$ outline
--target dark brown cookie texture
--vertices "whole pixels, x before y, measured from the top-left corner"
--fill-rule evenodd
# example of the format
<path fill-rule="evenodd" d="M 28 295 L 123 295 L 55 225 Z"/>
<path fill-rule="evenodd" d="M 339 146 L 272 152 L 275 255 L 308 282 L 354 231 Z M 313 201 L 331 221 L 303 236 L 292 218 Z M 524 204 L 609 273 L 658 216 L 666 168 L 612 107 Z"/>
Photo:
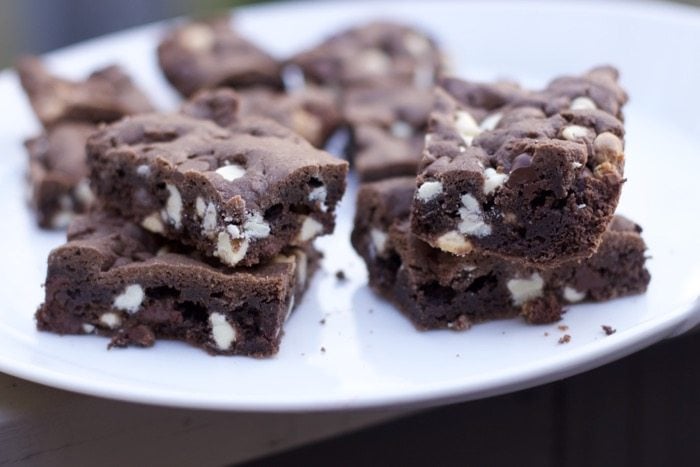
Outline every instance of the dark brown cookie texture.
<path fill-rule="evenodd" d="M 85 156 L 85 145 L 88 138 L 96 129 L 95 125 L 83 123 L 62 123 L 56 125 L 39 136 L 26 140 L 25 145 L 29 157 L 28 180 L 30 188 L 30 203 L 36 213 L 39 226 L 48 229 L 65 229 L 75 215 L 86 212 L 93 205 L 94 197 L 90 187 Z"/>
<path fill-rule="evenodd" d="M 243 89 L 237 92 L 229 88 L 220 88 L 199 91 L 182 106 L 181 112 L 196 118 L 211 119 L 224 128 L 235 124 L 238 118 L 249 116 L 266 117 L 296 132 L 317 148 L 323 147 L 329 136 L 340 126 L 341 120 L 337 105 L 335 94 L 328 90 L 311 86 L 288 92 L 262 88 Z"/>
<path fill-rule="evenodd" d="M 551 265 L 592 255 L 599 245 L 616 208 L 623 182 L 624 156 L 624 132 L 621 109 L 628 97 L 618 84 L 618 72 L 610 67 L 600 67 L 582 75 L 555 79 L 544 90 L 535 92 L 523 90 L 512 84 L 478 84 L 451 78 L 442 80 L 442 88 L 437 89 L 417 181 L 417 189 L 412 210 L 412 229 L 416 235 L 433 246 L 457 255 L 480 251 L 532 264 Z"/>
<path fill-rule="evenodd" d="M 290 63 L 299 66 L 308 82 L 335 87 L 349 87 L 361 85 L 371 85 L 384 82 L 410 85 L 424 89 L 432 87 L 443 66 L 442 55 L 435 41 L 424 33 L 410 26 L 384 21 L 377 21 L 344 30 L 328 38 L 317 46 L 292 57 Z"/>
<path fill-rule="evenodd" d="M 113 338 L 110 346 L 152 346 L 156 339 L 172 339 L 186 342 L 214 354 L 266 357 L 276 353 L 279 347 L 284 323 L 300 299 L 317 266 L 319 255 L 312 247 L 286 249 L 266 263 L 247 269 L 234 269 L 212 263 L 191 250 L 165 240 L 129 222 L 101 213 L 79 218 L 70 226 L 67 243 L 53 250 L 49 256 L 44 301 L 36 315 L 39 330 L 63 334 L 97 334 Z"/>
<path fill-rule="evenodd" d="M 46 129 L 63 122 L 85 122 L 89 123 L 112 122 L 126 115 L 152 111 L 153 107 L 143 92 L 137 88 L 131 79 L 120 67 L 112 65 L 96 71 L 83 81 L 73 81 L 55 76 L 49 72 L 37 57 L 24 57 L 18 61 L 16 68 L 22 84 L 37 117 Z"/>
<path fill-rule="evenodd" d="M 272 56 L 234 30 L 229 17 L 220 17 L 209 20 L 188 22 L 175 27 L 168 32 L 158 46 L 158 61 L 167 80 L 184 96 L 189 97 L 199 90 L 225 86 L 239 88 L 254 86 L 281 88 L 280 65 Z"/>
<path fill-rule="evenodd" d="M 289 245 L 305 245 L 318 236 L 332 232 L 335 224 L 335 209 L 345 190 L 348 164 L 325 152 L 314 148 L 300 136 L 270 120 L 258 118 L 243 118 L 235 125 L 224 129 L 212 122 L 175 114 L 147 114 L 127 118 L 103 128 L 88 140 L 87 149 L 92 187 L 105 208 L 141 225 L 148 230 L 195 248 L 207 256 L 217 258 L 222 264 L 249 266 L 271 259 Z"/>
<path fill-rule="evenodd" d="M 360 181 L 373 181 L 398 176 L 415 175 L 421 157 L 429 115 L 433 105 L 433 89 L 419 89 L 412 86 L 383 84 L 367 87 L 359 87 L 348 90 L 343 97 L 343 118 L 351 132 L 352 138 L 350 156 Z"/>
<path fill-rule="evenodd" d="M 589 258 L 565 262 L 555 267 L 539 268 L 477 252 L 457 256 L 432 247 L 412 234 L 408 220 L 415 189 L 415 178 L 405 177 L 364 184 L 359 191 L 358 205 L 363 207 L 357 211 L 352 238 L 352 244 L 367 264 L 370 286 L 393 303 L 420 329 L 450 328 L 463 329 L 472 323 L 519 315 L 529 322 L 544 323 L 559 320 L 565 304 L 586 301 L 600 301 L 644 292 L 650 279 L 645 263 L 646 246 L 640 235 L 639 226 L 620 216 L 615 217 L 604 234 L 598 251 Z"/>

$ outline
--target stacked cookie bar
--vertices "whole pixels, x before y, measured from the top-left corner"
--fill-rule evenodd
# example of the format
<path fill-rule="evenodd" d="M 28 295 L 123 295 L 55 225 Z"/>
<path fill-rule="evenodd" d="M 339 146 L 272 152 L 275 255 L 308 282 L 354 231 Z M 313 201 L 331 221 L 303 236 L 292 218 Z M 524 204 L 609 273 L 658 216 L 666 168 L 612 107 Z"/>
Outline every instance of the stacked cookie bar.
<path fill-rule="evenodd" d="M 63 334 L 98 334 L 111 337 L 111 346 L 152 346 L 157 339 L 182 340 L 213 354 L 271 356 L 279 349 L 283 326 L 319 265 L 320 253 L 311 245 L 316 237 L 334 231 L 335 210 L 345 190 L 348 164 L 318 148 L 339 119 L 334 96 L 329 91 L 308 89 L 292 94 L 281 89 L 280 65 L 232 30 L 225 21 L 181 25 L 168 33 L 158 51 L 165 75 L 185 94 L 192 97 L 175 113 L 153 112 L 145 97 L 131 111 L 116 115 L 95 111 L 107 105 L 83 91 L 75 91 L 81 99 L 66 119 L 72 122 L 93 114 L 80 139 L 62 145 L 56 136 L 45 145 L 61 164 L 73 160 L 73 171 L 81 173 L 91 197 L 91 207 L 69 225 L 67 243 L 53 250 L 48 259 L 45 301 L 36 313 L 38 329 Z M 21 77 L 33 102 L 32 70 L 20 63 Z M 121 94 L 111 95 L 102 87 L 100 99 L 119 101 Z M 50 97 L 61 96 L 61 85 L 43 92 Z M 74 86 L 92 86 L 93 77 Z M 69 146 L 74 156 L 64 156 Z"/>
<path fill-rule="evenodd" d="M 472 323 L 507 316 L 520 315 L 533 324 L 559 320 L 565 305 L 585 300 L 598 301 L 645 291 L 650 278 L 645 266 L 645 246 L 637 224 L 614 214 L 624 179 L 624 130 L 621 110 L 628 97 L 618 84 L 617 70 L 602 66 L 582 75 L 557 78 L 541 91 L 530 91 L 508 82 L 489 84 L 471 82 L 452 77 L 441 77 L 424 104 L 410 106 L 410 97 L 425 91 L 410 88 L 397 98 L 389 92 L 376 91 L 388 101 L 387 113 L 371 112 L 371 108 L 380 106 L 370 92 L 350 94 L 344 111 L 356 122 L 376 120 L 384 135 L 355 124 L 355 161 L 360 167 L 365 156 L 381 168 L 361 175 L 364 180 L 383 180 L 361 185 L 352 245 L 368 264 L 370 286 L 394 303 L 421 329 L 443 328 L 464 329 Z M 412 170 L 411 177 L 396 177 Z"/>

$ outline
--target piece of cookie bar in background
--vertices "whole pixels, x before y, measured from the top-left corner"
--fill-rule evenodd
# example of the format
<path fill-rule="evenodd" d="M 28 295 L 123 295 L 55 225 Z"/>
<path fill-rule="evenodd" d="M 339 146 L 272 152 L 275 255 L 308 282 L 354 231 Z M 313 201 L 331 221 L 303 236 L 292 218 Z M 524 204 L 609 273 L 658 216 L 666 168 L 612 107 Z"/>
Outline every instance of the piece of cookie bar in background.
<path fill-rule="evenodd" d="M 248 87 L 266 87 L 282 90 L 281 64 L 265 51 L 235 31 L 228 16 L 223 16 L 201 21 L 190 21 L 174 27 L 166 33 L 157 50 L 159 65 L 166 78 L 181 95 L 188 97 L 200 90 L 225 86 L 237 89 Z"/>
<path fill-rule="evenodd" d="M 153 110 L 149 100 L 122 69 L 117 66 L 111 66 L 95 71 L 82 81 L 69 80 L 56 76 L 49 72 L 37 57 L 24 57 L 18 61 L 17 70 L 22 85 L 37 117 L 45 129 L 41 134 L 25 141 L 29 162 L 27 175 L 30 191 L 30 204 L 35 212 L 39 226 L 48 229 L 65 228 L 75 214 L 86 212 L 94 200 L 87 178 L 87 167 L 85 159 L 85 144 L 89 135 L 103 122 L 111 122 L 124 116 Z"/>

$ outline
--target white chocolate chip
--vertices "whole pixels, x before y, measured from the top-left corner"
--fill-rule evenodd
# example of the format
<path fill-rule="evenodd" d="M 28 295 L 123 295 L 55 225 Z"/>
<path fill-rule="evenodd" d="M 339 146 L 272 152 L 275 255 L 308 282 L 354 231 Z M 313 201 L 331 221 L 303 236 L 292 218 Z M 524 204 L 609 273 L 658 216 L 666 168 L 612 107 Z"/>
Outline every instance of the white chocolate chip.
<path fill-rule="evenodd" d="M 298 283 L 301 287 L 306 283 L 307 279 L 308 269 L 308 257 L 303 250 L 298 249 L 293 251 L 296 258 L 297 276 Z"/>
<path fill-rule="evenodd" d="M 239 227 L 235 225 L 231 224 L 230 224 L 226 226 L 226 230 L 230 236 L 234 239 L 240 238 L 244 237 Z"/>
<path fill-rule="evenodd" d="M 594 101 L 589 98 L 584 96 L 579 96 L 581 97 L 577 97 L 571 101 L 570 108 L 572 110 L 593 110 L 598 108 Z"/>
<path fill-rule="evenodd" d="M 165 245 L 157 250 L 156 255 L 157 257 L 162 256 L 171 252 L 170 247 L 167 245 Z"/>
<path fill-rule="evenodd" d="M 508 180 L 509 176 L 506 174 L 497 172 L 494 168 L 487 168 L 484 172 L 484 184 L 483 188 L 484 194 L 488 195 L 493 192 L 499 188 Z"/>
<path fill-rule="evenodd" d="M 359 70 L 366 74 L 377 75 L 385 74 L 391 69 L 391 62 L 388 56 L 380 50 L 376 49 L 368 49 L 359 54 L 354 62 Z"/>
<path fill-rule="evenodd" d="M 160 233 L 164 232 L 164 226 L 158 213 L 154 212 L 142 220 L 141 225 L 142 227 L 151 232 Z"/>
<path fill-rule="evenodd" d="M 575 161 L 576 162 L 572 162 L 571 167 L 575 170 L 580 168 L 583 167 L 583 164 Z"/>
<path fill-rule="evenodd" d="M 595 138 L 593 142 L 594 162 L 597 164 L 608 162 L 614 164 L 619 164 L 624 158 L 624 150 L 622 140 L 612 133 L 608 132 L 603 132 Z"/>
<path fill-rule="evenodd" d="M 202 223 L 202 228 L 203 232 L 209 234 L 213 233 L 217 225 L 217 213 L 216 206 L 211 202 L 206 205 L 204 211 Z"/>
<path fill-rule="evenodd" d="M 245 168 L 237 164 L 228 164 L 219 168 L 214 171 L 227 181 L 231 181 L 235 180 L 244 176 L 246 172 Z"/>
<path fill-rule="evenodd" d="M 99 321 L 106 326 L 111 329 L 115 329 L 120 326 L 122 322 L 121 317 L 117 313 L 111 312 L 106 312 L 101 315 Z"/>
<path fill-rule="evenodd" d="M 74 190 L 75 197 L 85 206 L 89 206 L 93 204 L 95 200 L 94 194 L 90 187 L 89 179 L 84 178 L 76 186 Z"/>
<path fill-rule="evenodd" d="M 179 40 L 184 47 L 194 52 L 200 52 L 210 50 L 214 44 L 216 39 L 214 34 L 210 27 L 202 24 L 193 24 L 186 27 L 180 34 Z"/>
<path fill-rule="evenodd" d="M 518 306 L 522 305 L 529 300 L 540 297 L 542 296 L 544 284 L 544 280 L 539 273 L 534 273 L 528 278 L 521 278 L 509 280 L 506 285 L 511 294 L 513 305 Z"/>
<path fill-rule="evenodd" d="M 428 89 L 432 87 L 435 81 L 435 73 L 434 66 L 430 63 L 426 63 L 416 67 L 414 74 L 413 86 L 418 89 Z"/>
<path fill-rule="evenodd" d="M 562 137 L 567 140 L 572 141 L 576 141 L 585 138 L 589 133 L 589 129 L 585 127 L 578 125 L 569 125 L 562 130 Z"/>
<path fill-rule="evenodd" d="M 265 238 L 269 236 L 271 231 L 269 224 L 264 220 L 261 214 L 256 212 L 252 214 L 247 215 L 245 223 L 243 225 L 244 235 L 249 238 Z"/>
<path fill-rule="evenodd" d="M 479 126 L 482 131 L 491 131 L 495 129 L 498 125 L 504 114 L 497 112 L 490 115 L 483 119 Z"/>
<path fill-rule="evenodd" d="M 183 205 L 180 193 L 174 185 L 170 184 L 166 184 L 166 188 L 169 193 L 169 195 L 166 201 L 165 214 L 172 224 L 178 229 L 181 227 L 182 213 L 182 207 Z"/>
<path fill-rule="evenodd" d="M 471 146 L 474 137 L 480 134 L 482 130 L 481 129 L 471 114 L 463 110 L 455 112 L 455 126 L 457 130 L 467 146 Z"/>
<path fill-rule="evenodd" d="M 391 126 L 390 132 L 394 137 L 402 139 L 407 139 L 413 135 L 413 129 L 409 123 L 400 120 L 396 120 Z"/>
<path fill-rule="evenodd" d="M 248 250 L 249 242 L 246 238 L 241 239 L 237 239 L 237 248 L 234 252 L 232 238 L 225 232 L 219 232 L 217 239 L 217 245 L 213 254 L 226 264 L 234 266 L 244 258 Z"/>
<path fill-rule="evenodd" d="M 386 244 L 388 237 L 387 233 L 378 229 L 373 227 L 370 231 L 370 237 L 373 245 L 375 249 L 376 253 L 380 255 L 384 253 L 386 246 Z"/>
<path fill-rule="evenodd" d="M 306 216 L 301 226 L 300 231 L 297 237 L 297 242 L 306 242 L 312 239 L 322 233 L 324 228 L 322 224 L 316 220 L 311 217 Z"/>
<path fill-rule="evenodd" d="M 326 203 L 327 194 L 327 190 L 325 186 L 321 184 L 321 186 L 315 188 L 310 192 L 308 197 L 310 202 L 314 203 L 317 202 L 319 203 L 320 209 L 323 212 L 327 212 L 328 207 Z"/>
<path fill-rule="evenodd" d="M 144 177 L 146 177 L 150 176 L 151 172 L 151 170 L 149 166 L 144 164 L 137 166 L 136 171 L 137 175 Z"/>
<path fill-rule="evenodd" d="M 458 231 L 450 231 L 437 238 L 436 245 L 439 249 L 457 255 L 464 255 L 471 252 L 473 249 L 472 243 L 464 238 Z"/>
<path fill-rule="evenodd" d="M 236 330 L 227 320 L 224 314 L 216 312 L 210 314 L 209 319 L 212 330 L 212 337 L 218 349 L 223 350 L 229 350 L 237 338 L 237 334 Z"/>
<path fill-rule="evenodd" d="M 195 207 L 197 215 L 201 218 L 203 218 L 205 213 L 206 208 L 206 204 L 204 200 L 200 197 L 198 196 L 195 201 Z"/>
<path fill-rule="evenodd" d="M 141 305 L 145 296 L 142 286 L 138 284 L 132 284 L 127 286 L 123 292 L 114 298 L 113 305 L 114 308 L 126 311 L 131 314 L 135 313 Z"/>
<path fill-rule="evenodd" d="M 404 35 L 404 44 L 407 50 L 414 56 L 420 56 L 425 54 L 431 50 L 431 45 L 429 41 L 423 36 L 413 32 L 410 32 Z"/>
<path fill-rule="evenodd" d="M 459 232 L 466 235 L 472 235 L 478 237 L 483 237 L 491 234 L 491 227 L 484 222 L 483 214 L 478 201 L 469 193 L 462 195 L 461 200 L 463 206 L 459 210 L 461 221 L 458 225 Z"/>
<path fill-rule="evenodd" d="M 582 300 L 586 297 L 586 293 L 578 290 L 570 286 L 565 286 L 563 290 L 563 297 L 569 302 L 574 303 L 578 302 Z"/>
<path fill-rule="evenodd" d="M 89 334 L 94 332 L 95 330 L 95 326 L 89 323 L 83 323 L 82 325 L 82 329 L 84 333 Z"/>
<path fill-rule="evenodd" d="M 52 218 L 51 223 L 51 227 L 55 229 L 63 229 L 67 228 L 75 217 L 75 213 L 70 210 L 61 210 L 55 214 Z"/>
<path fill-rule="evenodd" d="M 466 272 L 471 272 L 477 269 L 477 267 L 476 265 L 466 264 L 461 268 Z"/>
<path fill-rule="evenodd" d="M 442 182 L 438 181 L 427 181 L 420 185 L 416 193 L 417 198 L 422 202 L 426 202 L 431 200 L 443 192 L 443 186 Z"/>
<path fill-rule="evenodd" d="M 284 322 L 288 321 L 294 308 L 295 302 L 295 296 L 293 293 L 290 298 L 289 303 L 285 317 Z"/>

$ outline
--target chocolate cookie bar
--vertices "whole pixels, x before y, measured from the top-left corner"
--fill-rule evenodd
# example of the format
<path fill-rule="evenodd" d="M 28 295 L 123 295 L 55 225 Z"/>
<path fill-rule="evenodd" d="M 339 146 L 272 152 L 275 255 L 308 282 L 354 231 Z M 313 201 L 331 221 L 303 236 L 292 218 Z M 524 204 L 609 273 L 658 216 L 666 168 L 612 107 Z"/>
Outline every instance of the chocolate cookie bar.
<path fill-rule="evenodd" d="M 185 97 L 189 97 L 199 90 L 225 86 L 238 88 L 252 86 L 267 86 L 281 89 L 280 64 L 267 53 L 232 29 L 230 17 L 220 17 L 211 20 L 190 22 L 176 27 L 169 31 L 159 45 L 157 51 L 159 64 L 167 80 Z"/>
<path fill-rule="evenodd" d="M 39 120 L 46 129 L 62 122 L 76 122 L 97 123 L 114 121 L 126 115 L 152 111 L 153 108 L 148 99 L 135 85 L 126 73 L 120 67 L 112 65 L 94 72 L 85 81 L 72 81 L 55 76 L 48 72 L 40 60 L 35 57 L 24 57 L 18 61 L 17 70 L 22 85 Z"/>
<path fill-rule="evenodd" d="M 624 146 L 621 108 L 628 98 L 618 84 L 618 72 L 610 67 L 599 67 L 581 76 L 554 79 L 543 91 L 530 92 L 506 85 L 487 85 L 446 78 L 437 92 L 417 181 L 417 189 L 412 210 L 412 229 L 416 235 L 433 246 L 458 255 L 481 251 L 534 264 L 551 265 L 591 255 L 597 248 L 615 210 L 623 183 Z"/>
<path fill-rule="evenodd" d="M 300 136 L 270 120 L 249 117 L 226 129 L 208 121 L 175 114 L 145 114 L 127 118 L 103 128 L 88 140 L 87 151 L 93 189 L 105 208 L 168 238 L 189 245 L 229 266 L 241 265 L 250 266 L 272 258 L 290 244 L 303 246 L 317 236 L 332 232 L 335 223 L 334 211 L 345 190 L 347 163 L 313 147 Z"/>
<path fill-rule="evenodd" d="M 450 328 L 463 329 L 476 322 L 519 315 L 532 324 L 558 321 L 566 304 L 588 301 L 601 301 L 645 291 L 650 278 L 645 266 L 645 245 L 640 235 L 641 227 L 620 216 L 615 217 L 604 234 L 599 249 L 592 257 L 581 260 L 573 260 L 552 268 L 534 268 L 515 262 L 473 252 L 463 256 L 456 256 L 431 247 L 412 234 L 408 218 L 415 187 L 415 179 L 406 177 L 386 180 L 362 186 L 358 196 L 358 205 L 364 207 L 357 212 L 352 239 L 355 248 L 368 265 L 370 286 L 393 303 L 420 329 Z"/>
<path fill-rule="evenodd" d="M 343 117 L 351 132 L 351 159 L 361 181 L 371 181 L 398 176 L 415 175 L 423 147 L 426 129 L 433 102 L 432 90 L 415 88 L 411 86 L 391 85 L 379 85 L 370 87 L 359 87 L 348 90 L 343 97 Z"/>
<path fill-rule="evenodd" d="M 39 136 L 26 140 L 25 144 L 29 157 L 28 181 L 30 188 L 30 202 L 37 215 L 37 221 L 40 227 L 50 229 L 65 229 L 76 214 L 87 212 L 94 200 L 94 196 L 90 188 L 85 157 L 85 144 L 89 136 L 97 129 L 95 125 L 84 123 L 59 123 Z"/>
<path fill-rule="evenodd" d="M 434 40 L 422 32 L 408 26 L 389 22 L 372 22 L 367 24 L 342 31 L 330 37 L 317 46 L 293 57 L 290 62 L 302 70 L 308 82 L 329 86 L 342 88 L 362 85 L 371 85 L 383 82 L 411 85 L 424 89 L 432 87 L 436 77 L 442 69 L 442 55 Z"/>
<path fill-rule="evenodd" d="M 36 313 L 37 325 L 40 330 L 63 334 L 97 334 L 112 337 L 111 346 L 152 346 L 157 338 L 181 340 L 214 354 L 232 355 L 269 356 L 277 352 L 282 334 L 282 327 L 295 305 L 299 303 L 308 282 L 316 269 L 319 255 L 311 248 L 290 248 L 266 263 L 252 268 L 234 269 L 210 263 L 195 252 L 167 242 L 135 225 L 102 213 L 93 213 L 86 217 L 80 217 L 70 226 L 67 243 L 53 250 L 49 256 L 44 302 Z"/>
<path fill-rule="evenodd" d="M 256 116 L 269 118 L 301 135 L 315 147 L 322 148 L 329 136 L 340 126 L 340 118 L 334 94 L 324 88 L 306 87 L 297 91 L 287 92 L 261 88 L 244 89 L 237 92 L 227 88 L 200 91 L 181 107 L 181 112 L 192 117 L 209 119 L 224 127 L 234 124 L 239 117 Z"/>

